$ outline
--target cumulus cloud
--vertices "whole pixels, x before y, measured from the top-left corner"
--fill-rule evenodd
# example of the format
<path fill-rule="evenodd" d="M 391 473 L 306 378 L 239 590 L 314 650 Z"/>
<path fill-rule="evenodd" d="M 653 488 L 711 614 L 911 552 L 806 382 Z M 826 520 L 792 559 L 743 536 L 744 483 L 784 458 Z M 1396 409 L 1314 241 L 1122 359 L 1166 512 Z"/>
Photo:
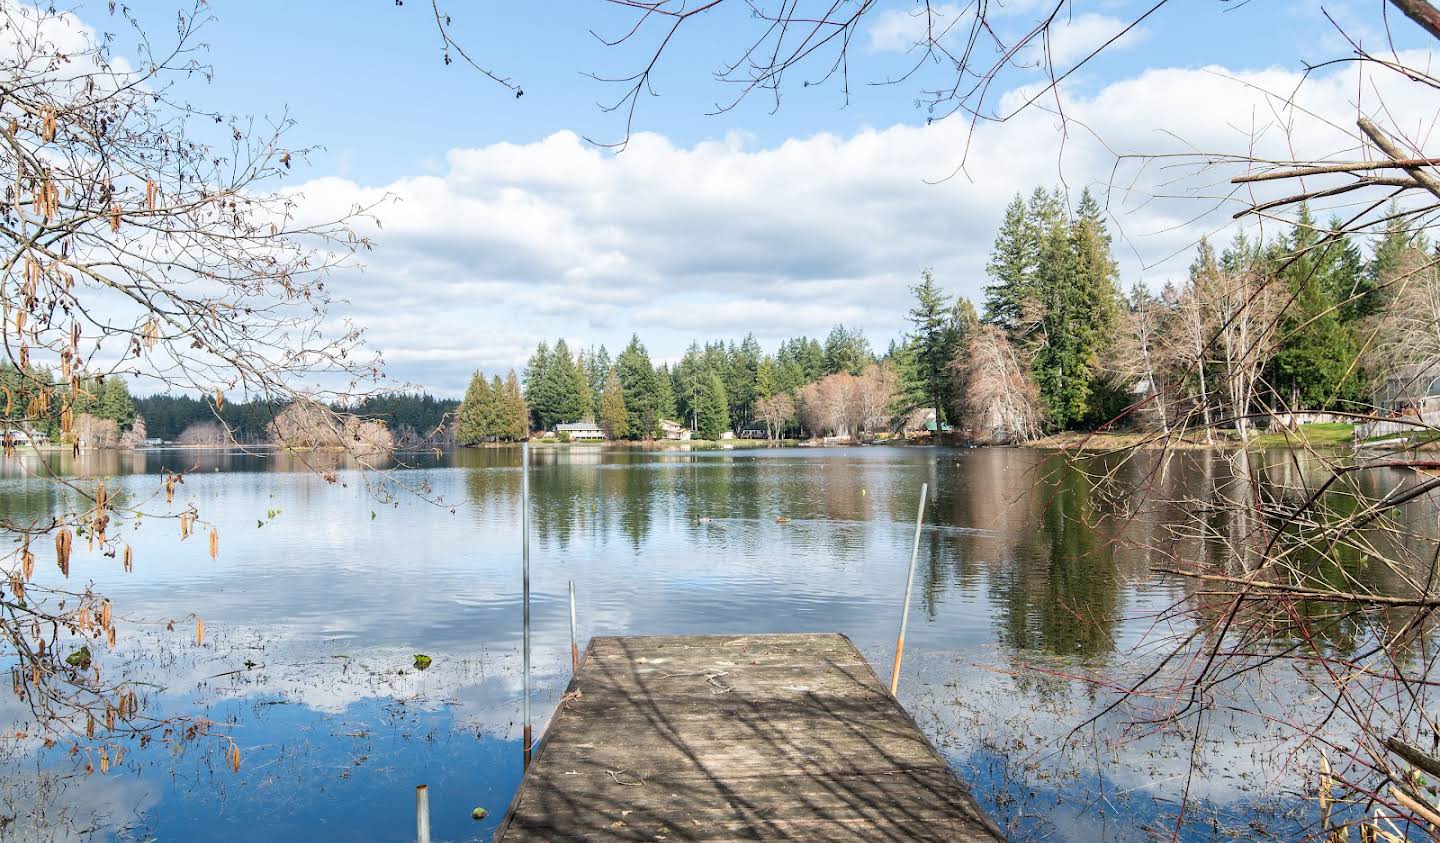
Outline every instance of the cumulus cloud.
<path fill-rule="evenodd" d="M 963 11 L 960 6 L 953 4 L 936 4 L 929 7 L 917 6 L 909 10 L 889 9 L 876 15 L 869 29 L 869 45 L 871 50 L 878 52 L 904 52 L 932 37 L 940 38 L 941 34 L 951 30 Z"/>
<path fill-rule="evenodd" d="M 1049 30 L 1048 51 L 1050 63 L 1058 72 L 1067 69 L 1125 30 L 1134 20 L 1093 13 L 1058 18 Z M 1135 46 L 1143 41 L 1147 33 L 1143 27 L 1135 27 L 1105 48 L 1111 51 Z M 1033 44 L 1032 57 L 1039 65 L 1046 52 L 1046 46 L 1038 39 Z"/>
<path fill-rule="evenodd" d="M 751 329 L 768 348 L 790 334 L 822 334 L 837 320 L 862 326 L 879 346 L 903 330 L 908 285 L 928 265 L 951 291 L 979 299 L 986 280 L 983 268 L 1005 205 L 1017 191 L 1063 183 L 1074 193 L 1091 186 L 1107 201 L 1124 283 L 1158 284 L 1184 269 L 1188 247 L 1239 208 L 1227 171 L 1189 170 L 1170 159 L 1148 162 L 1116 157 L 1123 153 L 1244 152 L 1278 158 L 1354 154 L 1357 107 L 1380 117 L 1380 96 L 1395 115 L 1433 115 L 1440 97 L 1392 78 L 1373 77 L 1362 90 L 1350 69 L 1306 80 L 1292 109 L 1283 102 L 1301 81 L 1298 72 L 1276 69 L 1238 72 L 1214 67 L 1152 70 L 1064 99 L 1065 132 L 1048 96 L 1013 120 L 970 128 L 959 120 L 868 129 L 845 137 L 821 133 L 765 147 L 739 135 L 682 147 L 657 134 L 638 134 L 618 157 L 564 131 L 526 145 L 506 143 L 449 152 L 445 172 L 371 186 L 333 177 L 305 184 L 306 206 L 317 214 L 394 196 L 380 211 L 384 226 L 365 271 L 337 277 L 335 287 L 350 303 L 347 314 L 368 326 L 398 377 L 457 395 L 472 368 L 493 372 L 521 366 L 537 340 L 563 337 L 576 344 L 606 343 L 613 352 L 636 331 L 657 358 L 674 358 L 694 338 L 736 337 Z M 1003 97 L 1002 106 L 1020 103 L 1033 91 L 1020 89 Z"/>

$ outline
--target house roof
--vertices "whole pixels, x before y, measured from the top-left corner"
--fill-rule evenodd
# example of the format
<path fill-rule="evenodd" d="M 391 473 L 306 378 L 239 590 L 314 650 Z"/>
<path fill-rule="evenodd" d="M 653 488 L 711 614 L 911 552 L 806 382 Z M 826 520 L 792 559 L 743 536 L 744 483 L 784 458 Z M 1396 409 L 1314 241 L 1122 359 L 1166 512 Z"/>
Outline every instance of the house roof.
<path fill-rule="evenodd" d="M 555 429 L 558 431 L 582 431 L 601 430 L 600 426 L 592 422 L 578 422 L 576 423 L 569 423 L 557 424 Z"/>

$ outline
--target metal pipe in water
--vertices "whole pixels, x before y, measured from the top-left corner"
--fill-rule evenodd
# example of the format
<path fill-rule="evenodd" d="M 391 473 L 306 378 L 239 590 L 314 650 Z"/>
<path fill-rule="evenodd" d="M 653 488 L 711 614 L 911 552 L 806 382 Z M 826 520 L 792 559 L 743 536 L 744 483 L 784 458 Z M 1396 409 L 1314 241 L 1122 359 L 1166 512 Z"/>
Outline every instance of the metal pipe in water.
<path fill-rule="evenodd" d="M 522 615 L 523 637 L 522 643 L 523 731 L 522 739 L 524 766 L 528 769 L 532 751 L 532 730 L 530 704 L 530 666 L 531 644 L 530 595 L 530 558 L 528 525 L 529 499 L 529 441 L 522 444 L 522 498 L 521 507 L 522 551 Z"/>
<path fill-rule="evenodd" d="M 907 628 L 910 599 L 914 579 L 928 488 L 928 483 L 922 484 L 913 543 L 903 602 L 900 628 L 897 644 L 890 686 L 892 698 L 897 692 Z"/>
<path fill-rule="evenodd" d="M 428 785 L 421 784 L 416 787 L 416 818 L 417 828 L 416 837 L 417 843 L 431 843 L 428 795 Z"/>
<path fill-rule="evenodd" d="M 572 659 L 572 673 L 578 673 L 580 661 L 578 648 L 575 588 L 574 580 L 570 580 L 568 585 L 569 595 L 570 621 L 570 643 Z"/>

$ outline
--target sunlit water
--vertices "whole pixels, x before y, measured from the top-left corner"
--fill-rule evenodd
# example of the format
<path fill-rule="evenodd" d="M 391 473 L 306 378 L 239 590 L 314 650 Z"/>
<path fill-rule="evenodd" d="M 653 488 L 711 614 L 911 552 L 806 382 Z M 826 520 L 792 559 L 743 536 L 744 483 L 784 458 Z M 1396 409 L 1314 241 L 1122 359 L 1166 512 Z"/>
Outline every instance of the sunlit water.
<path fill-rule="evenodd" d="M 621 634 L 836 631 L 849 635 L 882 675 L 890 671 L 920 484 L 931 486 L 899 696 L 989 811 L 1018 839 L 1133 840 L 1172 828 L 1185 787 L 1194 801 L 1184 837 L 1205 840 L 1230 831 L 1292 837 L 1309 818 L 1296 781 L 1263 750 L 1264 724 L 1206 733 L 1191 777 L 1189 741 L 1120 740 L 1103 732 L 1084 752 L 1058 753 L 1055 742 L 1104 700 L 1065 676 L 1082 670 L 1126 672 L 1126 655 L 1153 630 L 1152 612 L 1183 597 L 1179 584 L 1152 576 L 1154 517 L 1121 529 L 1099 520 L 1118 504 L 1053 452 L 1019 449 L 855 448 L 686 452 L 537 448 L 532 469 L 533 704 L 539 733 L 569 679 L 568 580 L 576 583 L 580 637 Z M 9 740 L 0 788 L 0 835 L 36 840 L 412 840 L 415 784 L 429 783 L 436 840 L 489 840 L 520 780 L 520 474 L 518 449 L 485 449 L 425 458 L 395 474 L 422 493 L 380 497 L 351 469 L 332 485 L 294 456 L 189 451 L 53 456 L 56 471 L 108 480 L 112 495 L 156 496 L 162 469 L 187 471 L 174 504 L 149 503 L 160 512 L 192 504 L 220 533 L 220 557 L 211 560 L 204 532 L 181 543 L 175 521 L 153 518 L 123 534 L 135 549 L 135 569 L 83 549 L 72 564 L 71 585 L 90 579 L 126 619 L 117 649 L 96 656 L 102 667 L 147 683 L 147 711 L 208 717 L 241 748 L 241 771 L 227 768 L 222 738 L 131 746 L 118 769 L 87 775 L 65 741 L 46 751 L 35 734 Z M 53 483 L 26 476 L 12 459 L 0 475 L 0 509 L 12 517 L 42 517 L 61 505 Z M 1179 454 L 1163 480 L 1170 488 L 1204 487 L 1226 464 L 1222 453 Z M 1144 455 L 1123 468 L 1117 484 L 1140 483 L 1154 466 Z M 7 694 L 0 713 L 24 730 L 23 705 Z M 428 672 L 412 668 L 417 652 L 434 658 Z M 195 618 L 207 625 L 204 645 L 195 643 Z"/>

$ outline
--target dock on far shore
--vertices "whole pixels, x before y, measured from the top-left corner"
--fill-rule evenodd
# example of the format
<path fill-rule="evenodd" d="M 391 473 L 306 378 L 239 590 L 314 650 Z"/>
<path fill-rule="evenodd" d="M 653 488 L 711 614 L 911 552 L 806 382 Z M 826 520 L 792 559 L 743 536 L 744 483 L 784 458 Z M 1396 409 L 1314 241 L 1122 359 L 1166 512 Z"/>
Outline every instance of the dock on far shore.
<path fill-rule="evenodd" d="M 1005 839 L 847 637 L 837 634 L 595 637 L 557 709 L 495 838 L 506 841 L 654 840 L 778 840 L 993 841 Z"/>

